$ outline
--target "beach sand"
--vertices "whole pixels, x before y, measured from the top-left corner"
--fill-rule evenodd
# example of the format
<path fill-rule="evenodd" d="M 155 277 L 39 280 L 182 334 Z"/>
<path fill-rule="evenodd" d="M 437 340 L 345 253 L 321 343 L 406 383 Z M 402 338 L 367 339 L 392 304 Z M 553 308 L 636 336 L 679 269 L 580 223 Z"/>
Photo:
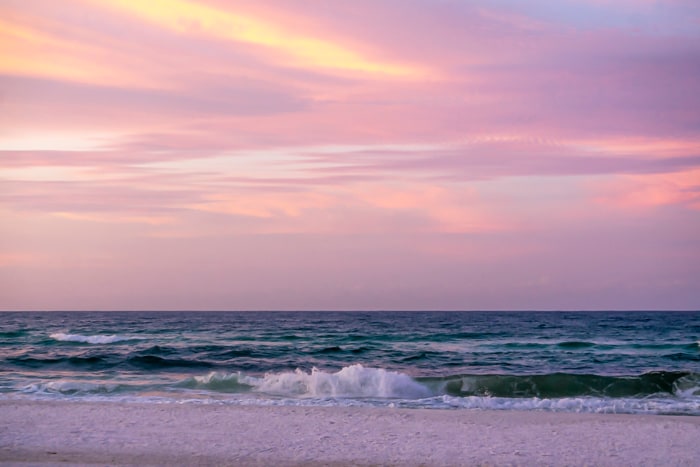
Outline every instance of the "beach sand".
<path fill-rule="evenodd" d="M 373 408 L 275 407 L 187 404 L 100 403 L 6 400 L 0 402 L 0 464 L 5 465 L 332 465 L 418 465 L 434 466 L 469 465 L 603 465 L 617 466 L 700 465 L 700 417 L 583 414 L 561 413 Z"/>

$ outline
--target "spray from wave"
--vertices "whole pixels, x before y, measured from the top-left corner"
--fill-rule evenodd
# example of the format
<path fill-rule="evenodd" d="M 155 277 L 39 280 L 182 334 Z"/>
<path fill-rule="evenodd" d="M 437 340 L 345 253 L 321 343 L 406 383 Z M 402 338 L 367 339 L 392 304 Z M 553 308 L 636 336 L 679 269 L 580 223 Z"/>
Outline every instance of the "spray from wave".
<path fill-rule="evenodd" d="M 315 368 L 309 373 L 299 371 L 268 374 L 262 377 L 247 376 L 240 373 L 234 374 L 225 374 L 214 372 L 204 376 L 191 378 L 182 384 L 187 387 L 225 392 L 243 392 L 248 391 L 277 396 L 304 398 L 389 398 L 418 399 L 433 396 L 431 390 L 405 374 L 378 368 L 366 368 L 358 363 L 344 368 L 334 373 L 325 372 Z"/>

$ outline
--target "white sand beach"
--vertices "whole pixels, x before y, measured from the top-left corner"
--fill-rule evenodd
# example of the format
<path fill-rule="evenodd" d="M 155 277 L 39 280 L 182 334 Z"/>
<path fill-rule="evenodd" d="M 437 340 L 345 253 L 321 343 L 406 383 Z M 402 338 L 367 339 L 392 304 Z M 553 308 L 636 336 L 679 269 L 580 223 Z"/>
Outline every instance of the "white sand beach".
<path fill-rule="evenodd" d="M 448 466 L 455 465 L 603 465 L 616 466 L 697 465 L 700 459 L 700 418 L 680 416 L 605 415 L 531 412 L 352 408 L 231 406 L 224 405 L 57 402 L 0 400 L 0 465 L 407 465 Z"/>

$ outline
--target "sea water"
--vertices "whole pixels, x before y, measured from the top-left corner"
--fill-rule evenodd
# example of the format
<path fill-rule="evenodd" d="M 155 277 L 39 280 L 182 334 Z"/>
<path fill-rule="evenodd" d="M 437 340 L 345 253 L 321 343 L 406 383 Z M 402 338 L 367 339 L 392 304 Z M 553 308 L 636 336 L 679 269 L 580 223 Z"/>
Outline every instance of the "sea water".
<path fill-rule="evenodd" d="M 0 312 L 0 399 L 38 399 L 132 401 L 147 403 L 181 403 L 405 407 L 412 408 L 544 410 L 548 411 L 700 415 L 700 312 L 183 312 Z"/>

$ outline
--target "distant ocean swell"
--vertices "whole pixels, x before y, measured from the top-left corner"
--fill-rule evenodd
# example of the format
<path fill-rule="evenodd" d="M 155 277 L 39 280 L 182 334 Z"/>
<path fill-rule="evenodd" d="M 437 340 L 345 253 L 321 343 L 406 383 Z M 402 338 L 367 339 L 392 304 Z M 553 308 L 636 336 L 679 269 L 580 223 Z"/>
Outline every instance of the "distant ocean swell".
<path fill-rule="evenodd" d="M 317 356 L 330 362 L 346 362 L 362 355 L 377 353 L 377 346 L 373 344 L 320 346 L 299 352 L 292 343 L 282 341 L 272 345 L 249 343 L 235 346 L 205 343 L 185 344 L 179 341 L 173 345 L 162 344 L 133 346 L 134 343 L 147 344 L 149 340 L 144 336 L 70 334 L 61 332 L 51 334 L 48 342 L 59 346 L 46 345 L 45 352 L 27 351 L 6 357 L 6 361 L 19 368 L 72 368 L 86 370 L 129 369 L 138 368 L 165 371 L 183 369 L 226 369 L 232 366 L 245 370 L 269 372 L 277 370 L 283 356 L 287 359 L 287 366 L 303 367 L 303 355 Z M 561 352 L 571 355 L 592 355 L 593 361 L 606 358 L 613 362 L 627 351 L 652 353 L 657 360 L 700 363 L 700 342 L 656 344 L 652 343 L 628 343 L 618 344 L 571 341 L 549 343 L 513 342 L 508 343 L 480 344 L 481 355 L 502 354 L 501 348 L 517 356 L 541 353 L 547 356 Z M 683 372 L 656 372 L 640 376 L 636 384 L 626 377 L 616 382 L 604 376 L 570 374 L 563 372 L 531 376 L 521 380 L 517 375 L 497 377 L 487 380 L 512 385 L 522 390 L 529 386 L 545 389 L 562 385 L 566 387 L 590 387 L 604 394 L 606 386 L 611 386 L 612 390 L 628 387 L 641 387 L 647 383 L 665 388 L 664 379 Z M 388 353 L 394 367 L 435 363 L 437 368 L 450 366 L 452 357 L 438 351 L 422 350 Z M 489 390 L 500 393 L 499 384 L 491 387 L 489 382 Z M 477 367 L 484 365 L 482 361 L 470 361 L 471 365 Z M 505 357 L 500 365 L 506 368 L 509 364 Z M 68 346 L 66 352 L 60 352 L 60 345 Z M 285 336 L 284 340 L 294 340 L 295 336 Z M 480 380 L 480 388 L 488 381 Z"/>

